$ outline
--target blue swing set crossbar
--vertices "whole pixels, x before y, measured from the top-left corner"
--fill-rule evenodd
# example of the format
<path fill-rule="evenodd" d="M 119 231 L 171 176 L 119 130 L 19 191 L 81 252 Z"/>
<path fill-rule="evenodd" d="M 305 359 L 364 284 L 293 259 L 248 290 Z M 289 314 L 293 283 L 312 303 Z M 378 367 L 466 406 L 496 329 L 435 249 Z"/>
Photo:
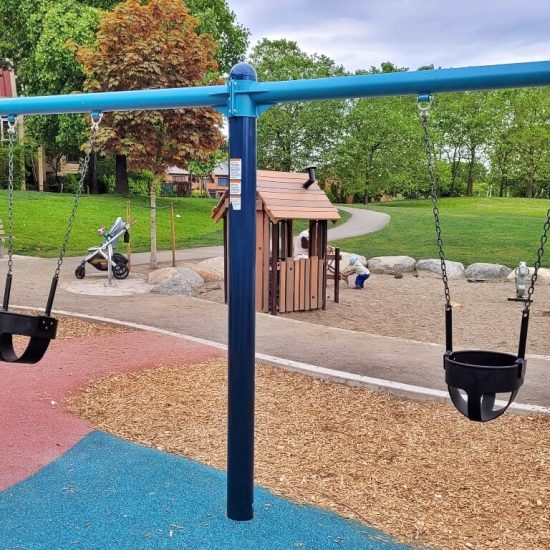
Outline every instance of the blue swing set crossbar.
<path fill-rule="evenodd" d="M 240 88 L 222 85 L 185 88 L 155 89 L 143 90 L 13 98 L 0 100 L 0 115 L 5 117 L 11 115 L 35 115 L 143 110 L 202 107 L 212 107 L 229 116 L 256 116 L 262 109 L 278 103 L 330 99 L 406 95 L 421 95 L 444 92 L 540 86 L 550 85 L 550 61 L 533 62 L 485 66 L 351 76 L 303 80 L 272 82 L 239 81 Z M 236 99 L 234 109 L 230 104 L 233 95 Z"/>
<path fill-rule="evenodd" d="M 228 244 L 228 379 L 227 514 L 230 519 L 240 521 L 253 519 L 255 358 L 255 265 L 256 243 L 256 118 L 263 111 L 273 105 L 284 102 L 404 95 L 417 95 L 420 101 L 426 101 L 432 93 L 490 89 L 544 86 L 550 85 L 550 61 L 534 62 L 477 67 L 353 76 L 281 82 L 256 82 L 256 72 L 249 64 L 241 63 L 233 68 L 226 86 L 222 85 L 175 89 L 158 89 L 5 99 L 0 99 L 0 115 L 13 121 L 16 116 L 79 113 L 90 113 L 97 120 L 100 113 L 119 111 L 206 107 L 212 107 L 229 117 L 229 157 L 236 160 L 236 178 L 241 180 L 242 196 L 231 202 L 228 212 L 229 234 L 240 238 L 230 238 Z"/>

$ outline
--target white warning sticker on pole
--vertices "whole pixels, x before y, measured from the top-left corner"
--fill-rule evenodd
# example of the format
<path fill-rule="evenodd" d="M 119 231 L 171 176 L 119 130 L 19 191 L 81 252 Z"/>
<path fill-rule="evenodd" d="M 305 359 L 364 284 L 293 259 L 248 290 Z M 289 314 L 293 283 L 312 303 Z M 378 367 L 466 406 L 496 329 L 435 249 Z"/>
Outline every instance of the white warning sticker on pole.
<path fill-rule="evenodd" d="M 230 199 L 230 203 L 233 208 L 233 210 L 241 210 L 241 197 L 239 196 L 231 196 Z"/>
<path fill-rule="evenodd" d="M 241 183 L 240 181 L 238 182 L 231 182 L 230 185 L 230 194 L 233 195 L 237 195 L 237 196 L 241 195 Z"/>
<path fill-rule="evenodd" d="M 233 158 L 235 159 L 230 159 L 230 165 L 229 172 L 230 180 L 242 180 L 242 159 L 238 158 Z"/>

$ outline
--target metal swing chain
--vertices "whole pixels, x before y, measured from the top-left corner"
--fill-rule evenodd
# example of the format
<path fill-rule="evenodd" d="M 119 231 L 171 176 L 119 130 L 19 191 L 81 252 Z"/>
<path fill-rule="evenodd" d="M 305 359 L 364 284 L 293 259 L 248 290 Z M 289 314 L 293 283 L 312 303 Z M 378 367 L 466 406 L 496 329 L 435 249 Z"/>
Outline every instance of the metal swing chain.
<path fill-rule="evenodd" d="M 528 317 L 532 302 L 532 298 L 538 276 L 538 272 L 541 265 L 544 252 L 544 248 L 548 238 L 548 233 L 550 229 L 550 209 L 547 210 L 547 218 L 543 228 L 543 233 L 540 239 L 540 244 L 537 253 L 537 257 L 534 266 L 534 271 L 527 294 L 523 311 L 523 317 Z"/>
<path fill-rule="evenodd" d="M 433 143 L 430 136 L 428 120 L 430 107 L 432 102 L 431 95 L 427 101 L 422 104 L 419 100 L 419 114 L 421 126 L 423 130 L 423 140 L 427 159 L 428 171 L 431 188 L 431 195 L 432 207 L 435 224 L 437 243 L 439 250 L 439 257 L 441 264 L 442 277 L 444 286 L 446 309 L 448 312 L 452 307 L 446 265 L 441 228 L 437 198 L 437 182 L 435 174 L 435 165 L 433 149 Z"/>
<path fill-rule="evenodd" d="M 85 178 L 88 172 L 91 156 L 93 150 L 96 137 L 103 114 L 92 114 L 91 130 L 86 148 L 85 156 L 79 168 L 80 177 L 75 194 L 71 213 L 68 220 L 66 231 L 57 262 L 57 266 L 54 274 L 54 278 L 59 278 L 60 270 L 63 263 L 65 254 L 79 202 L 84 186 Z"/>
<path fill-rule="evenodd" d="M 8 117 L 8 277 L 11 278 L 13 270 L 13 252 L 12 248 L 13 234 L 13 209 L 14 177 L 14 154 L 16 135 L 16 119 L 14 118 Z"/>
<path fill-rule="evenodd" d="M 51 285 L 47 303 L 45 310 L 45 315 L 50 316 L 59 278 L 61 267 L 63 263 L 66 251 L 77 209 L 80 197 L 83 191 L 85 178 L 87 174 L 92 153 L 96 137 L 102 117 L 102 113 L 94 112 L 92 115 L 91 129 L 87 145 L 84 159 L 79 169 L 80 177 L 75 195 L 71 212 L 68 220 L 67 227 L 57 262 L 57 266 L 55 270 Z"/>

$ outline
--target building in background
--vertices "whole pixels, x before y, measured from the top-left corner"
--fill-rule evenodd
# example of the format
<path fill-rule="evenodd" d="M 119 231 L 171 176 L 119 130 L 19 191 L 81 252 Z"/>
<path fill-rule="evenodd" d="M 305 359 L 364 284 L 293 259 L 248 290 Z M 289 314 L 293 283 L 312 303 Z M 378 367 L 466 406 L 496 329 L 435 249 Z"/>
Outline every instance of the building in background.
<path fill-rule="evenodd" d="M 201 196 L 212 198 L 220 198 L 227 189 L 229 184 L 229 180 L 228 163 L 224 161 L 217 165 L 211 174 L 205 175 L 190 174 L 188 170 L 181 169 L 176 167 L 169 168 L 167 172 L 166 186 L 175 196 L 191 196 L 194 191 L 198 191 Z"/>

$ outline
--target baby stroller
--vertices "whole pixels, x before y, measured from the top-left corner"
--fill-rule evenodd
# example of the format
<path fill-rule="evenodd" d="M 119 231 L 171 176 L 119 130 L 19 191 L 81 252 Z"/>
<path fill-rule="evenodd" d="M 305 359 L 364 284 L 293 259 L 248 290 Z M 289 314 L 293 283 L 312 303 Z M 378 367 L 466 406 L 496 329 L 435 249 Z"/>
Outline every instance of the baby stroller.
<path fill-rule="evenodd" d="M 75 277 L 82 280 L 85 276 L 85 264 L 88 263 L 100 271 L 108 271 L 108 266 L 109 258 L 111 258 L 111 267 L 113 275 L 117 279 L 124 279 L 129 276 L 128 258 L 122 254 L 113 252 L 117 246 L 119 238 L 123 236 L 125 242 L 129 242 L 129 231 L 130 223 L 125 222 L 119 216 L 107 233 L 104 228 L 99 228 L 98 233 L 104 236 L 103 242 L 100 246 L 88 248 L 88 254 L 75 270 Z"/>

